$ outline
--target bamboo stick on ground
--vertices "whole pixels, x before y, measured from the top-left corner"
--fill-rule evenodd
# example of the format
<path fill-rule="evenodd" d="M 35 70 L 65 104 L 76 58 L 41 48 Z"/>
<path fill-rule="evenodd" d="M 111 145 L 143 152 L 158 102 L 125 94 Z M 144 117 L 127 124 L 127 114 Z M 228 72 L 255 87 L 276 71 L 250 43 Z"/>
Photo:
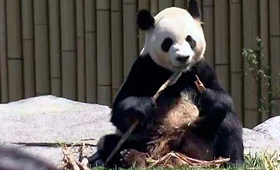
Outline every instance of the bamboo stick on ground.
<path fill-rule="evenodd" d="M 61 169 L 65 169 L 76 170 L 91 170 L 87 167 L 88 161 L 86 153 L 86 147 L 84 141 L 83 144 L 80 148 L 79 153 L 79 161 L 74 158 L 74 156 L 71 151 L 73 147 L 63 147 L 62 149 L 64 156 L 64 164 L 63 164 Z"/>
<path fill-rule="evenodd" d="M 231 159 L 227 158 L 219 158 L 215 160 L 208 161 L 191 158 L 181 153 L 177 152 L 170 152 L 161 158 L 157 160 L 151 159 L 152 158 L 147 158 L 147 162 L 151 164 L 149 167 L 150 168 L 157 166 L 162 165 L 165 167 L 174 168 L 174 164 L 173 166 L 172 162 L 167 162 L 173 158 L 177 159 L 177 161 L 179 161 L 181 166 L 196 167 L 218 167 L 222 164 L 227 162 Z"/>
<path fill-rule="evenodd" d="M 71 153 L 68 148 L 64 147 L 63 146 L 62 150 L 65 157 L 66 162 L 67 160 L 68 165 L 70 164 L 73 169 L 74 170 L 80 170 L 80 169 L 76 162 L 74 157 Z"/>
<path fill-rule="evenodd" d="M 88 162 L 89 162 L 87 158 L 87 155 L 85 143 L 84 141 L 80 149 L 79 158 L 80 163 L 79 167 L 83 170 L 89 170 L 88 166 L 87 168 Z"/>

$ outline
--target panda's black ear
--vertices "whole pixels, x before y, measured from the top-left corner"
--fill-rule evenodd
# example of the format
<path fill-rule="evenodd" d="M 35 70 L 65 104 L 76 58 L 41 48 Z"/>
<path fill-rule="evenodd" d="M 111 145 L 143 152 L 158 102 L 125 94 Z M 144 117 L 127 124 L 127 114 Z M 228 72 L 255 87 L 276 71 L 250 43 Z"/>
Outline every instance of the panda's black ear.
<path fill-rule="evenodd" d="M 144 31 L 154 27 L 154 23 L 155 21 L 153 16 L 152 16 L 148 10 L 140 10 L 137 15 L 137 25 L 140 29 L 144 30 Z"/>
<path fill-rule="evenodd" d="M 192 16 L 195 20 L 196 19 L 200 20 L 201 18 L 201 12 L 200 7 L 197 1 L 198 0 L 189 0 L 188 7 L 188 11 Z"/>

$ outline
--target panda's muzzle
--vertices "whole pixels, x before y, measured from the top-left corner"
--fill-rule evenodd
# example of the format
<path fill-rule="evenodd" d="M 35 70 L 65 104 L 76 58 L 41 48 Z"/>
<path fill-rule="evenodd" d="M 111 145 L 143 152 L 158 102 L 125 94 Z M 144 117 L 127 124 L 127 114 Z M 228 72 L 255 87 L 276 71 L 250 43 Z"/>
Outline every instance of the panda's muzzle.
<path fill-rule="evenodd" d="M 185 64 L 189 58 L 191 56 L 187 55 L 189 56 L 184 56 L 181 55 L 177 56 L 176 60 L 183 64 Z"/>

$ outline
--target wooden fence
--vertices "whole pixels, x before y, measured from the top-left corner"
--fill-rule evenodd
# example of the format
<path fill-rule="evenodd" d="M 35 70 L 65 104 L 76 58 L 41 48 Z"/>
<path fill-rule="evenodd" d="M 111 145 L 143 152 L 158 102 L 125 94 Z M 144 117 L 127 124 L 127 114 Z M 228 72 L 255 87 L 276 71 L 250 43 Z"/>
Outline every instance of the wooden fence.
<path fill-rule="evenodd" d="M 135 23 L 136 12 L 140 9 L 149 9 L 153 15 L 166 7 L 173 6 L 186 7 L 186 0 L 0 0 L 0 52 L 1 102 L 4 103 L 34 96 L 50 94 L 84 102 L 105 104 L 109 106 L 142 47 L 144 39 L 143 33 L 136 28 Z M 220 80 L 227 91 L 231 93 L 235 103 L 235 109 L 245 126 L 250 127 L 276 114 L 280 107 L 279 100 L 280 70 L 280 5 L 279 0 L 200 0 L 203 14 L 204 29 L 207 43 L 207 50 L 205 56 L 218 73 Z M 265 58 L 260 62 L 270 66 L 271 86 L 268 90 L 258 81 L 254 81 L 247 64 L 241 54 L 243 48 L 256 48 L 256 37 L 260 37 L 264 45 L 263 53 Z M 266 97 L 277 104 L 270 112 L 258 111 L 262 101 Z M 271 98 L 270 90 L 275 95 Z"/>

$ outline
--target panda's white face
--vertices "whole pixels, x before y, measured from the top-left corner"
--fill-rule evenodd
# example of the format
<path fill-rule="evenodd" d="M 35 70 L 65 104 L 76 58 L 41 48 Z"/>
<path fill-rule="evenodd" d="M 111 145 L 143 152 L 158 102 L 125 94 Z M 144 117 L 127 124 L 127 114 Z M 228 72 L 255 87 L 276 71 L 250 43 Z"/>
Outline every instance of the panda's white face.
<path fill-rule="evenodd" d="M 154 17 L 154 24 L 152 28 L 146 30 L 146 35 L 145 44 L 143 49 L 141 53 L 142 55 L 149 54 L 156 63 L 161 66 L 172 71 L 176 70 L 176 68 L 183 65 L 187 65 L 185 72 L 189 69 L 199 60 L 203 57 L 206 45 L 204 36 L 200 21 L 193 18 L 186 10 L 174 7 L 168 8 L 162 11 Z"/>

